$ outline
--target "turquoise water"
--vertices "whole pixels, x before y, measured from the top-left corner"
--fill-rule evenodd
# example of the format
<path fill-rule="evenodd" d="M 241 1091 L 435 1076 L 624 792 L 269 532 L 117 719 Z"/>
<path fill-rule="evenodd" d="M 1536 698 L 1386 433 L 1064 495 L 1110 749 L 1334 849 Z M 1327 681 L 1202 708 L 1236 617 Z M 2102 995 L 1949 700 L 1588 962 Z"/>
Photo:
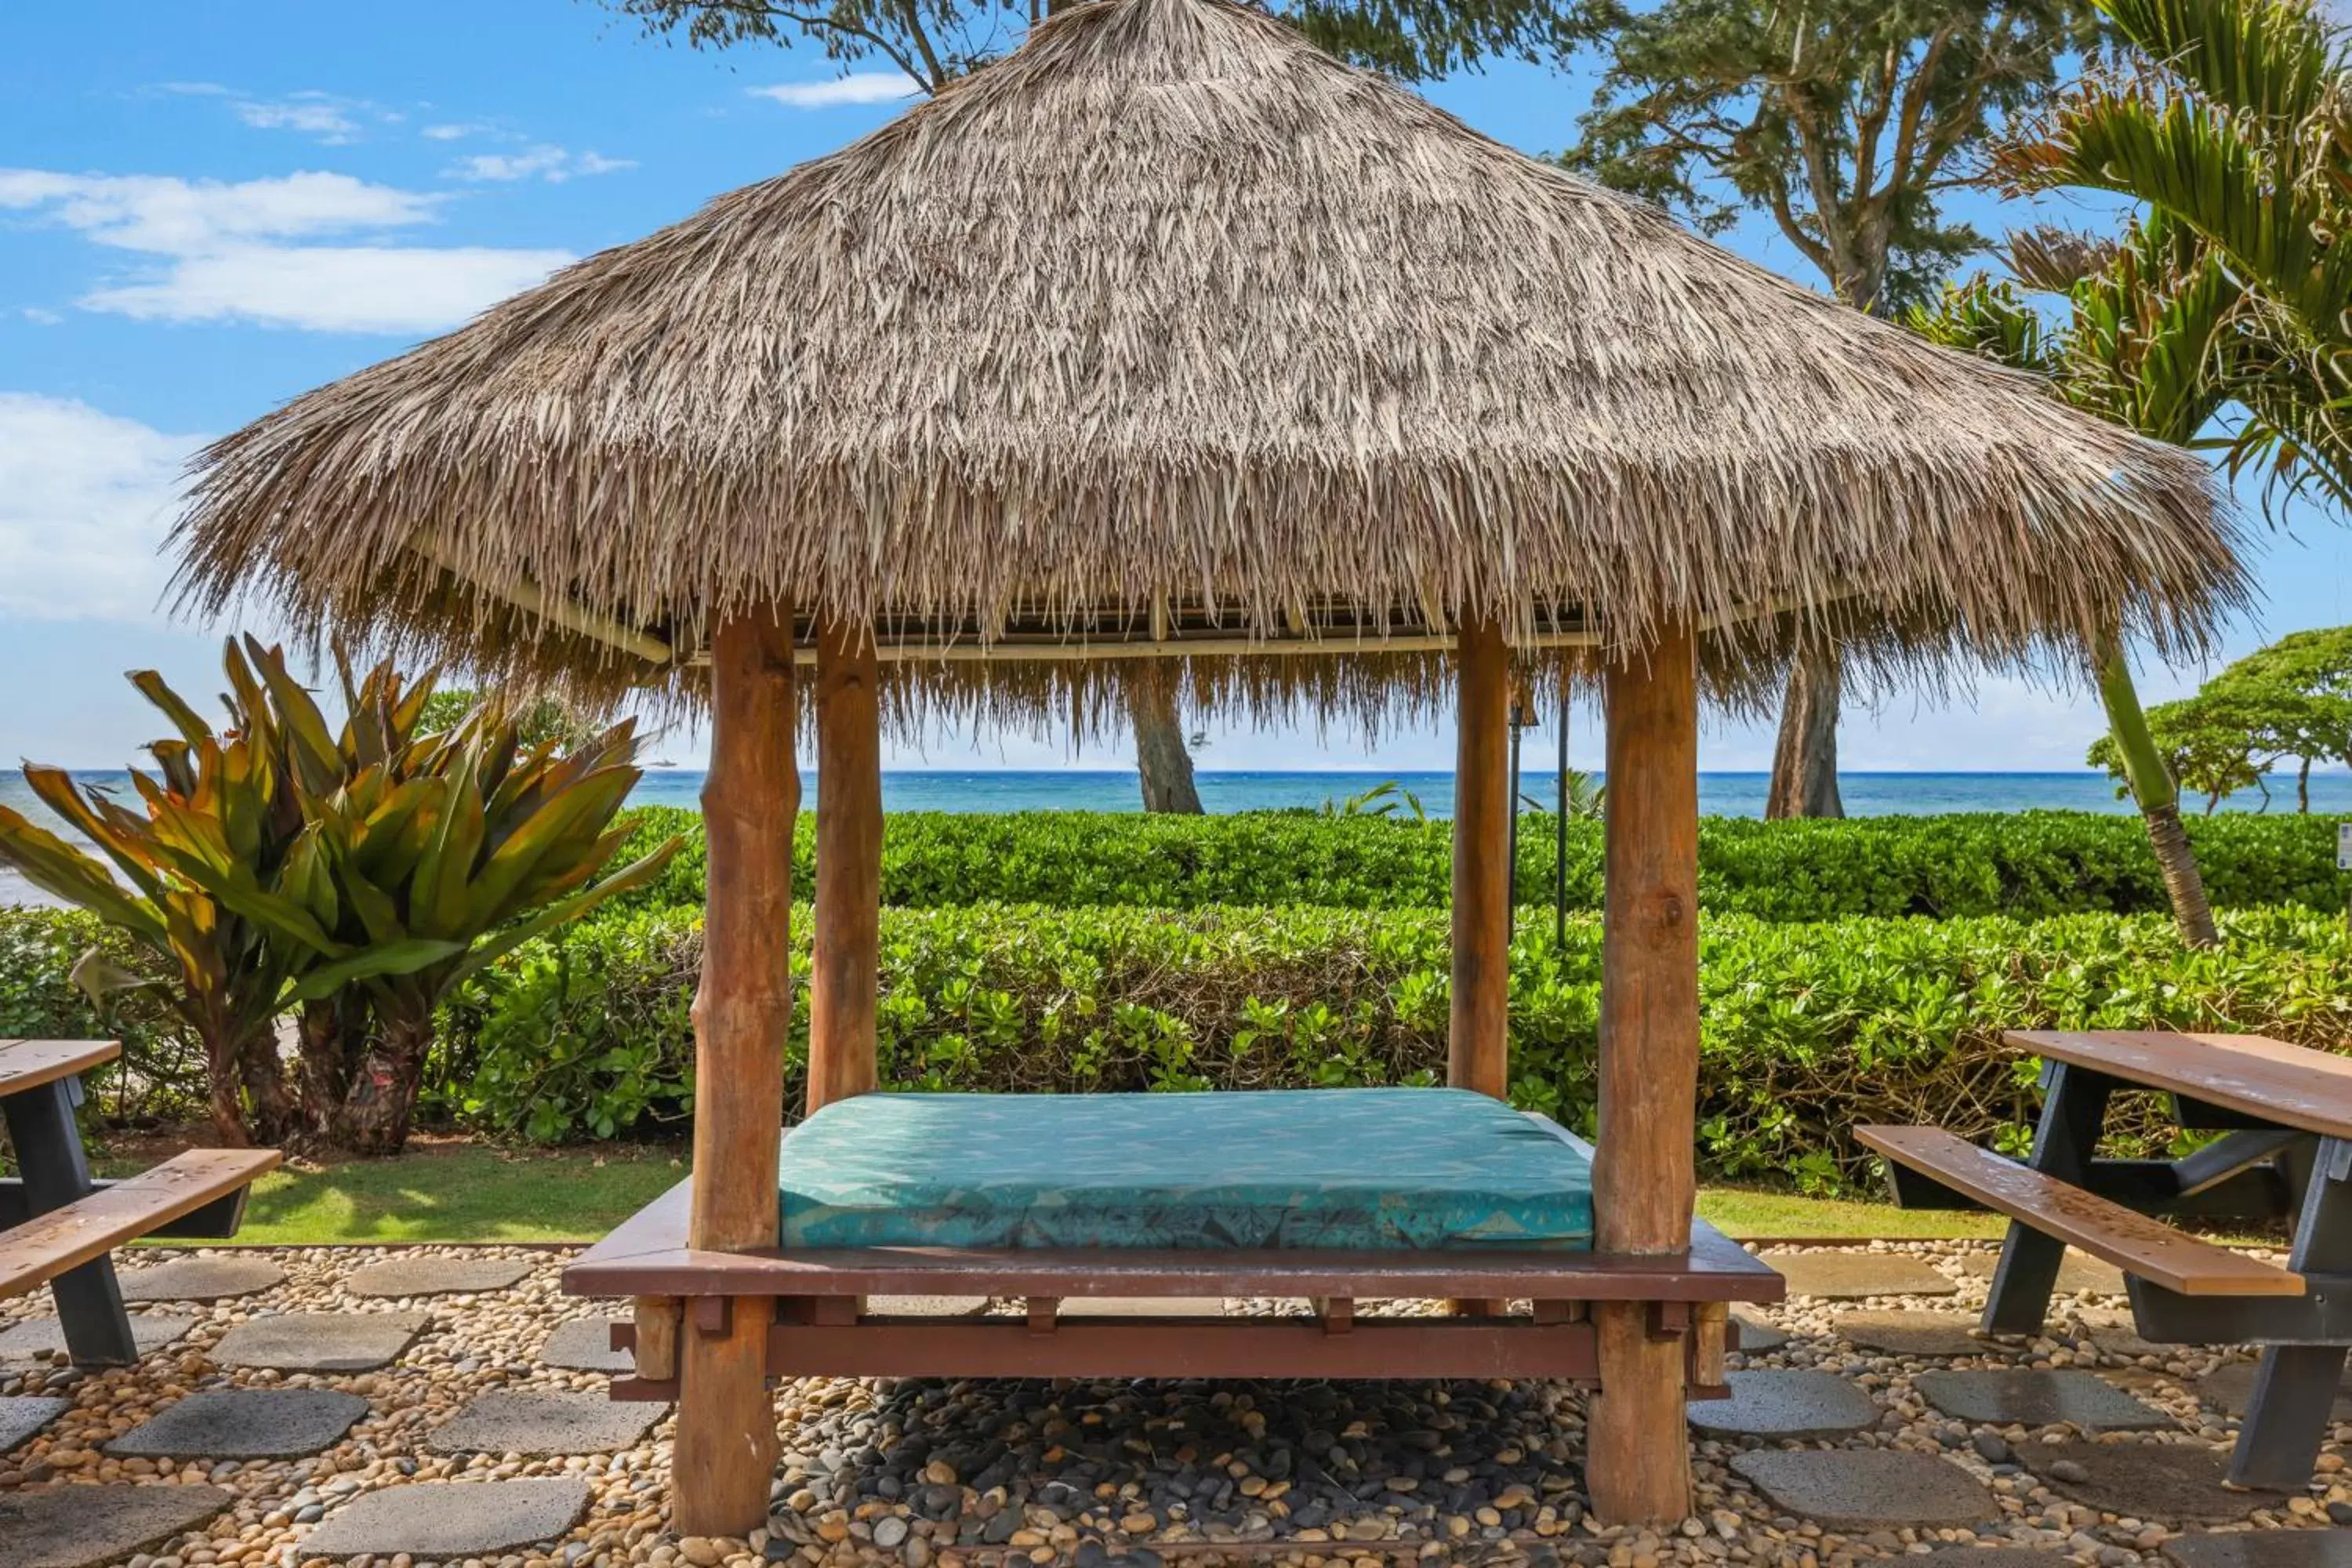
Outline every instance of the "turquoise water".
<path fill-rule="evenodd" d="M 1850 816 L 1915 815 L 2046 808 L 2121 813 L 2131 809 L 2103 774 L 2082 773 L 1853 773 L 1840 776 L 1844 807 Z M 1005 812 L 1050 810 L 1137 811 L 1141 807 L 1135 774 L 1128 770 L 894 772 L 884 774 L 885 808 L 893 811 Z M 1213 813 L 1320 806 L 1393 779 L 1432 816 L 1451 816 L 1454 778 L 1447 773 L 1202 772 L 1197 779 L 1205 809 Z M 1762 773 L 1706 773 L 1699 777 L 1703 815 L 1761 816 L 1769 778 Z M 704 777 L 699 770 L 649 771 L 631 798 L 633 804 L 695 807 Z M 2312 779 L 2312 809 L 2331 816 L 2352 816 L 2352 773 L 2335 771 Z M 0 803 L 56 826 L 18 776 L 0 776 Z M 1534 805 L 1550 805 L 1553 784 L 1543 760 L 1530 754 L 1522 791 Z M 47 901 L 7 870 L 0 868 L 0 904 Z M 2293 777 L 2273 778 L 2267 809 L 2290 813 L 2295 806 Z M 127 792 L 126 773 L 90 771 L 74 775 L 87 784 Z M 2221 810 L 2263 810 L 2266 802 L 2254 791 L 2225 800 Z M 820 783 L 812 777 L 805 784 L 807 799 L 815 801 Z"/>
<path fill-rule="evenodd" d="M 2088 773 L 1846 773 L 1840 777 L 1843 804 L 1849 816 L 1917 815 L 2042 808 L 2107 812 L 2130 811 L 2104 775 Z M 885 805 L 890 811 L 1006 812 L 1039 810 L 1138 811 L 1141 803 L 1132 771 L 1070 771 L 1042 772 L 898 772 L 884 775 Z M 1449 773 L 1202 772 L 1196 777 L 1205 809 L 1213 813 L 1319 806 L 1393 779 L 1433 816 L 1452 816 L 1453 775 Z M 1705 815 L 1759 816 L 1763 812 L 1769 779 L 1763 773 L 1706 773 L 1700 776 L 1700 808 Z M 699 771 L 668 770 L 649 773 L 632 797 L 633 803 L 695 807 L 703 778 Z M 2352 814 L 2352 773 L 2339 772 L 2313 778 L 2314 810 Z M 1521 791 L 1538 805 L 1549 805 L 1554 785 L 1547 767 L 1530 755 Z M 2289 777 L 2273 782 L 2270 810 L 2294 810 L 2294 781 Z M 2224 802 L 2222 809 L 2262 809 L 2260 794 L 2247 792 Z M 8 803 L 7 784 L 0 781 L 0 804 Z"/>

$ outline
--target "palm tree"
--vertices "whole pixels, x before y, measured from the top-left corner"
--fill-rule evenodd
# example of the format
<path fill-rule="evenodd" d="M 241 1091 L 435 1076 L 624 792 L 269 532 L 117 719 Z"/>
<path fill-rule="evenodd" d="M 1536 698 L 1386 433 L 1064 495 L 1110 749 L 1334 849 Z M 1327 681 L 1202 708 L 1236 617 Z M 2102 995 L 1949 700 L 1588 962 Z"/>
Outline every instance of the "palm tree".
<path fill-rule="evenodd" d="M 2309 489 L 2341 506 L 2352 501 L 2352 447 L 2343 418 L 2352 382 L 2352 253 L 2337 244 L 2352 216 L 2352 65 L 2344 37 L 2310 0 L 2096 0 L 2135 54 L 2127 64 L 2090 75 L 2030 133 L 1997 150 L 1994 174 L 2013 190 L 2088 189 L 2125 195 L 2187 229 L 2210 248 L 2242 292 L 2231 326 L 2240 346 L 2229 392 L 2244 415 L 2226 446 L 2232 473 L 2259 468 L 2291 491 Z"/>
<path fill-rule="evenodd" d="M 2047 376 L 2068 401 L 2158 440 L 2184 446 L 2197 439 L 2231 401 L 2243 350 L 2231 330 L 2244 302 L 2243 292 L 2210 246 L 2158 211 L 2129 227 L 2121 242 L 2097 242 L 2047 229 L 2015 237 L 2009 250 L 2011 270 L 2031 288 L 2063 294 L 2071 308 L 2066 326 L 2053 332 L 2011 285 L 1979 279 L 1947 289 L 1936 306 L 1914 308 L 1908 324 L 1931 340 Z M 2106 627 L 2095 641 L 2092 662 L 2114 749 L 2143 818 L 2183 940 L 2194 946 L 2218 943 L 2218 930 L 2179 813 L 2178 789 L 2138 699 L 2120 627 Z"/>
<path fill-rule="evenodd" d="M 2227 408 L 2239 411 L 2234 430 L 2221 440 L 2231 476 L 2259 469 L 2273 481 L 2265 497 L 2310 490 L 2340 506 L 2352 500 L 2352 449 L 2342 417 L 2352 385 L 2352 256 L 2336 245 L 2352 214 L 2352 79 L 2343 39 L 2310 0 L 2095 0 L 2126 52 L 2055 101 L 2042 122 L 1996 151 L 1995 175 L 2013 190 L 2095 189 L 2142 202 L 2146 215 L 2122 247 L 2098 257 L 2079 244 L 2033 239 L 2011 257 L 2028 283 L 2066 290 L 2074 319 L 2042 366 L 2072 399 L 2153 437 L 2180 444 L 2198 442 Z M 2119 637 L 2108 636 L 2095 652 L 2098 682 L 2117 751 L 2148 824 L 2184 937 L 2199 944 L 2217 940 L 2193 859 L 2179 829 L 2176 790 L 2148 734 Z M 2027 364 L 2002 348 L 2027 346 L 2021 328 L 1969 323 L 1980 304 L 2000 315 L 2000 302 L 1985 291 L 1931 311 L 1952 340 Z"/>

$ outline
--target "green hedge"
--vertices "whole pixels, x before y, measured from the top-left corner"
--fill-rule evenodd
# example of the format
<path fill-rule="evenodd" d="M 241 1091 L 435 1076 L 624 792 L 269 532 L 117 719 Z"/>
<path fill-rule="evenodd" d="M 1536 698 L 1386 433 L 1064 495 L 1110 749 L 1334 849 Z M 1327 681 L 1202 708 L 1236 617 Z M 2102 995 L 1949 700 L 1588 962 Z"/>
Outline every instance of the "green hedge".
<path fill-rule="evenodd" d="M 184 1039 L 168 1013 L 150 997 L 131 992 L 102 1016 L 70 982 L 75 962 L 95 944 L 117 965 L 134 967 L 142 958 L 127 941 L 83 911 L 0 907 L 0 1038 L 113 1038 L 124 1046 L 120 1062 L 89 1076 L 92 1093 L 84 1113 L 117 1121 L 163 1120 L 195 1112 L 205 1102 L 200 1058 Z"/>
<path fill-rule="evenodd" d="M 1449 901 L 1450 825 L 1271 813 L 1199 817 L 1055 812 L 993 815 L 894 814 L 886 824 L 884 895 L 889 904 L 927 909 L 995 902 L 1188 909 L 1223 905 L 1314 905 L 1354 909 L 1441 908 Z M 1903 915 L 1952 916 L 2158 912 L 2168 907 L 2139 818 L 2061 811 L 1788 822 L 1708 817 L 1701 826 L 1701 898 L 1707 910 L 1783 921 Z M 2230 814 L 2189 824 L 2212 899 L 2222 908 L 2289 904 L 2340 910 L 2346 884 L 2334 868 L 2333 818 Z M 632 900 L 638 909 L 700 902 L 705 862 L 698 816 L 675 808 L 643 808 L 633 814 L 639 849 L 670 832 L 685 833 L 688 845 L 658 882 Z M 1549 905 L 1552 897 L 1552 816 L 1523 817 L 1516 892 L 1521 904 Z M 1569 896 L 1571 909 L 1598 909 L 1601 894 L 1600 825 L 1582 819 L 1570 824 Z M 813 873 L 813 830 L 795 837 L 801 884 Z"/>
<path fill-rule="evenodd" d="M 1703 1166 L 1717 1177 L 1787 1179 L 1821 1192 L 1850 1184 L 1865 1170 L 1848 1136 L 1860 1121 L 1927 1121 L 2019 1146 L 2034 1100 L 2031 1066 L 1998 1043 L 2004 1028 L 2162 1026 L 2257 1029 L 2326 1048 L 2352 1045 L 2347 997 L 2352 958 L 2341 915 L 2252 910 L 2226 915 L 2224 949 L 2184 951 L 2163 917 L 1845 921 L 1807 925 L 1714 914 L 1702 924 L 1703 1059 L 1698 1138 Z M 1161 1089 L 1435 1082 L 1443 1074 L 1448 987 L 1443 913 L 1314 910 L 974 907 L 886 912 L 882 928 L 881 1068 L 889 1085 L 934 1089 Z M 686 1115 L 692 1092 L 689 1003 L 700 963 L 698 916 L 675 909 L 605 918 L 520 951 L 484 977 L 446 1016 L 439 1079 L 446 1108 L 476 1124 L 546 1140 L 623 1132 Z M 1590 1130 L 1599 984 L 1599 922 L 1580 916 L 1557 948 L 1547 918 L 1526 911 L 1517 928 L 1512 972 L 1513 1099 Z M 797 1103 L 806 1037 L 794 1034 L 786 1104 Z M 793 932 L 804 968 L 806 921 Z"/>

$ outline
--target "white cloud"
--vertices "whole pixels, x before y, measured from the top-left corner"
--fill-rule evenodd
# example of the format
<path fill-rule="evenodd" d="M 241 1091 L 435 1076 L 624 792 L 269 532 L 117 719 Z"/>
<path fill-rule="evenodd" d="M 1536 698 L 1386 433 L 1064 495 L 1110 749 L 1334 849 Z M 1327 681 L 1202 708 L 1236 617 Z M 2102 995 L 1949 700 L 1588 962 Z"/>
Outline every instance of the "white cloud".
<path fill-rule="evenodd" d="M 86 307 L 141 319 L 179 321 L 240 321 L 326 331 L 417 334 L 449 329 L 510 294 L 538 283 L 574 258 L 565 250 L 474 247 L 255 246 L 176 259 L 161 277 L 93 290 L 81 300 Z"/>
<path fill-rule="evenodd" d="M 538 178 L 558 184 L 573 177 L 600 174 L 636 167 L 635 161 L 609 158 L 594 152 L 574 154 L 557 145 L 541 143 L 519 153 L 470 154 L 446 172 L 453 177 L 478 182 L 512 182 Z"/>
<path fill-rule="evenodd" d="M 157 552 L 178 504 L 182 468 L 203 438 L 163 433 L 134 421 L 109 416 L 80 402 L 25 393 L 0 393 L 0 614 L 47 620 L 83 618 L 150 621 L 168 579 L 169 565 Z"/>
<path fill-rule="evenodd" d="M 86 309 L 163 321 L 242 321 L 331 331 L 421 333 L 452 327 L 572 258 L 554 249 L 396 246 L 380 242 L 381 233 L 433 221 L 440 198 L 315 172 L 235 184 L 152 176 L 68 175 L 45 171 L 0 169 L 0 209 L 29 213 L 81 232 L 95 243 L 161 258 L 156 265 L 95 288 L 78 301 Z M 337 245 L 294 243 L 341 235 L 367 236 L 364 243 Z"/>
<path fill-rule="evenodd" d="M 431 123 L 421 128 L 419 134 L 427 139 L 436 141 L 456 141 L 488 132 L 494 128 L 486 123 L 475 122 Z"/>
<path fill-rule="evenodd" d="M 235 104 L 235 111 L 243 122 L 256 129 L 289 130 L 308 134 L 331 145 L 351 142 L 361 129 L 350 112 L 336 103 L 321 99 L 299 97 L 283 101 L 243 100 Z"/>
<path fill-rule="evenodd" d="M 163 254 L 190 254 L 230 243 L 299 237 L 413 225 L 431 220 L 437 198 L 371 184 L 340 174 L 308 172 L 233 184 L 164 176 L 71 175 L 35 170 L 0 169 L 0 208 L 37 212 L 112 247 Z"/>
<path fill-rule="evenodd" d="M 896 71 L 854 72 L 828 80 L 776 84 L 750 89 L 752 95 L 766 98 L 793 108 L 806 110 L 890 102 L 914 96 L 916 90 L 910 79 Z"/>
<path fill-rule="evenodd" d="M 329 145 L 342 145 L 359 139 L 368 125 L 397 123 L 404 117 L 367 100 L 345 97 L 316 89 L 296 91 L 279 99 L 263 98 L 230 86 L 208 81 L 175 81 L 160 84 L 161 91 L 179 95 L 223 100 L 241 122 L 254 129 L 293 132 Z"/>

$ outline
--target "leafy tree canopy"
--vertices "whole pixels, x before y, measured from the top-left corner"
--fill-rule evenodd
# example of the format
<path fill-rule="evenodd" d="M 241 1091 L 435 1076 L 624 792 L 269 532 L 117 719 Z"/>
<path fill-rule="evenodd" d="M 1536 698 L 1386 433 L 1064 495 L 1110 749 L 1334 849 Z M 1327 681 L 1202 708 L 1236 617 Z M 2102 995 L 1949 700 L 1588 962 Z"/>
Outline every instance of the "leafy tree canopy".
<path fill-rule="evenodd" d="M 682 39 L 693 47 L 723 48 L 740 44 L 810 45 L 845 68 L 879 60 L 906 75 L 919 90 L 929 94 L 1012 49 L 1028 26 L 1063 7 L 1052 0 L 837 0 L 833 4 L 795 5 L 787 0 L 604 0 L 611 8 L 636 19 L 654 36 Z M 1260 0 L 1262 8 L 1296 26 L 1318 47 L 1350 62 L 1406 80 L 1433 79 L 1496 57 L 1538 61 L 1557 57 L 1574 46 L 1570 0 Z"/>
<path fill-rule="evenodd" d="M 2352 626 L 2294 633 L 2224 668 L 2189 698 L 2148 709 L 2148 725 L 2179 784 L 2207 796 L 2209 813 L 2221 795 L 2239 788 L 2262 787 L 2263 777 L 2284 759 L 2298 762 L 2298 809 L 2308 810 L 2308 776 L 2313 765 L 2352 761 Z M 2089 761 L 2122 777 L 2122 764 L 2110 737 L 2102 737 L 2090 751 Z"/>
<path fill-rule="evenodd" d="M 1983 237 L 1942 214 L 1938 197 L 1973 174 L 1972 154 L 2011 119 L 2037 108 L 2057 89 L 2062 61 L 2095 46 L 2103 33 L 2097 11 L 2078 0 L 1664 0 L 1638 9 L 1622 0 L 1592 0 L 1582 26 L 1607 58 L 1591 109 L 1579 120 L 1582 139 L 1560 161 L 1618 188 L 1659 203 L 1708 234 L 1722 232 L 1745 211 L 1764 212 L 1844 301 L 1868 310 L 1919 302 Z"/>

